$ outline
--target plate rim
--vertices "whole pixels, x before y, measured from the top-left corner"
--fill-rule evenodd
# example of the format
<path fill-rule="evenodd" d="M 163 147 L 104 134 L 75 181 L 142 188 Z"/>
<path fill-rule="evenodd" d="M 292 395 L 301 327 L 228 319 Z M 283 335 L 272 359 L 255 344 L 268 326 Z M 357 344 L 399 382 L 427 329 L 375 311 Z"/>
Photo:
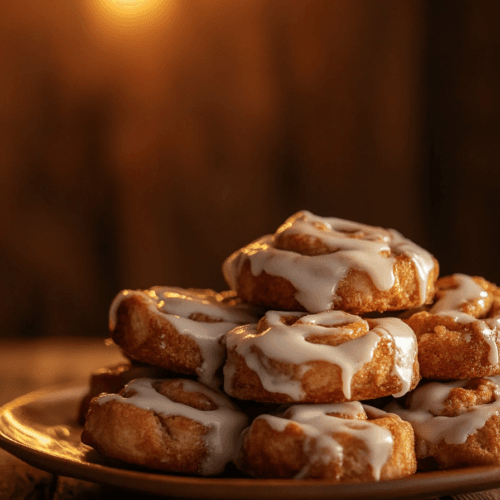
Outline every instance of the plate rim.
<path fill-rule="evenodd" d="M 394 480 L 356 484 L 337 484 L 322 480 L 267 479 L 204 477 L 173 475 L 161 472 L 137 470 L 115 467 L 111 464 L 89 463 L 54 454 L 18 441 L 0 427 L 0 447 L 28 464 L 45 471 L 84 480 L 144 493 L 189 498 L 232 498 L 244 500 L 257 498 L 271 498 L 275 500 L 290 500 L 290 488 L 294 492 L 291 498 L 305 496 L 310 500 L 333 498 L 341 500 L 352 500 L 360 498 L 405 498 L 409 500 L 415 498 L 430 498 L 444 494 L 466 493 L 500 487 L 500 466 L 481 466 L 459 469 L 418 473 L 408 477 Z M 47 387 L 30 392 L 11 401 L 0 407 L 0 418 L 9 412 L 28 404 L 35 404 L 52 400 L 67 404 L 74 403 L 76 416 L 76 405 L 88 388 L 84 385 L 69 385 L 65 384 Z M 200 487 L 204 488 L 200 496 Z M 234 495 L 234 489 L 240 490 Z"/>

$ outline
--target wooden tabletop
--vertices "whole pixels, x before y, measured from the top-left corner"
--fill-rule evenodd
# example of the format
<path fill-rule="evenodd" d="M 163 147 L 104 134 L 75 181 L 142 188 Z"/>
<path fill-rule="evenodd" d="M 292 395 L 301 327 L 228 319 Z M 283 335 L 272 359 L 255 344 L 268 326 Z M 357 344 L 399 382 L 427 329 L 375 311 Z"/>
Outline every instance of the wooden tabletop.
<path fill-rule="evenodd" d="M 22 341 L 0 341 L 0 405 L 31 391 L 56 384 L 86 384 L 92 372 L 99 368 L 117 363 L 123 360 L 119 350 L 113 346 L 105 346 L 103 340 L 76 338 L 59 337 L 36 340 Z M 161 497 L 137 493 L 57 475 L 39 470 L 23 462 L 0 449 L 0 500 L 37 499 L 49 500 L 86 499 L 106 499 L 119 495 L 122 500 L 137 498 L 154 500 Z M 500 500 L 500 488 L 483 492 L 440 497 L 443 500 Z"/>

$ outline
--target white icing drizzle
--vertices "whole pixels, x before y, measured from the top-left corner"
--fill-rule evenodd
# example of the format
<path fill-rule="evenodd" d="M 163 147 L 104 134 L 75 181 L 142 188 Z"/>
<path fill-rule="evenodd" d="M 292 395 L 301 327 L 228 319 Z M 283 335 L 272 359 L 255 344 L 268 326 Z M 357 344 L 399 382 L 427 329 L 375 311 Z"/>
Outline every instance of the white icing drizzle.
<path fill-rule="evenodd" d="M 468 275 L 457 273 L 452 276 L 453 280 L 456 285 L 456 287 L 445 290 L 439 300 L 431 307 L 430 312 L 434 314 L 446 314 L 449 310 L 452 314 L 458 312 L 462 312 L 462 306 L 468 302 L 477 299 L 484 308 L 484 299 L 488 296 L 488 292 L 485 290 Z"/>
<path fill-rule="evenodd" d="M 442 295 L 438 301 L 428 310 L 432 314 L 451 317 L 456 323 L 463 324 L 473 323 L 476 329 L 482 337 L 489 347 L 489 353 L 488 360 L 491 365 L 495 365 L 499 363 L 498 337 L 500 330 L 500 315 L 484 320 L 477 319 L 473 316 L 463 312 L 463 308 L 469 301 L 477 301 L 481 307 L 484 307 L 484 300 L 489 294 L 468 275 L 456 273 L 452 277 L 457 287 L 447 289 L 442 291 Z"/>
<path fill-rule="evenodd" d="M 208 452 L 199 472 L 204 475 L 212 475 L 222 472 L 227 463 L 235 458 L 239 450 L 240 436 L 243 430 L 248 424 L 248 420 L 245 414 L 236 408 L 225 395 L 211 390 L 197 382 L 188 380 L 180 380 L 183 390 L 187 392 L 198 392 L 204 394 L 218 406 L 217 410 L 205 411 L 199 410 L 190 406 L 172 401 L 167 397 L 157 392 L 152 385 L 156 380 L 145 378 L 135 380 L 126 385 L 126 390 L 137 391 L 133 396 L 125 398 L 117 394 L 100 395 L 97 402 L 101 405 L 113 400 L 131 405 L 166 416 L 182 416 L 202 424 L 209 428 L 209 432 L 203 436 Z"/>
<path fill-rule="evenodd" d="M 303 449 L 307 457 L 307 462 L 303 469 L 295 476 L 297 480 L 308 476 L 310 468 L 316 463 L 326 464 L 333 462 L 343 464 L 344 448 L 335 438 L 335 434 L 348 434 L 364 442 L 366 446 L 366 454 L 367 462 L 371 466 L 374 479 L 379 481 L 382 468 L 391 456 L 393 448 L 393 436 L 389 430 L 366 420 L 355 419 L 354 417 L 360 413 L 366 416 L 364 408 L 359 401 L 339 404 L 313 404 L 295 405 L 288 408 L 282 416 L 262 415 L 256 418 L 263 419 L 276 431 L 283 432 L 288 424 L 292 421 L 298 424 L 306 436 Z M 330 413 L 348 415 L 352 418 L 343 418 L 331 415 Z M 379 410 L 379 414 L 384 413 Z"/>
<path fill-rule="evenodd" d="M 410 389 L 413 376 L 413 368 L 415 360 L 417 356 L 417 343 L 415 335 L 412 329 L 398 318 L 387 318 L 370 320 L 377 326 L 372 330 L 389 338 L 392 338 L 395 350 L 395 360 L 393 368 L 393 374 L 397 376 L 402 384 L 402 389 L 393 396 L 400 397 L 407 393 Z"/>
<path fill-rule="evenodd" d="M 484 426 L 487 420 L 500 412 L 500 389 L 498 385 L 500 377 L 487 377 L 497 385 L 494 395 L 495 399 L 493 403 L 477 405 L 467 409 L 465 407 L 458 416 L 442 416 L 438 415 L 444 408 L 444 403 L 453 388 L 467 386 L 468 380 L 462 380 L 444 383 L 432 382 L 417 388 L 411 396 L 410 407 L 406 409 L 402 407 L 395 401 L 388 405 L 385 410 L 398 415 L 404 420 L 408 421 L 413 427 L 416 435 L 430 443 L 437 444 L 442 440 L 449 444 L 462 444 L 466 442 L 468 436 Z"/>
<path fill-rule="evenodd" d="M 394 230 L 379 228 L 335 218 L 324 218 L 316 216 L 307 211 L 301 211 L 290 218 L 278 231 L 282 234 L 304 234 L 318 239 L 334 252 L 326 255 L 309 256 L 276 248 L 273 235 L 264 236 L 233 254 L 225 261 L 223 268 L 224 275 L 231 288 L 236 289 L 236 278 L 245 260 L 249 259 L 253 275 L 257 276 L 263 271 L 271 275 L 286 278 L 297 289 L 296 300 L 310 312 L 318 312 L 331 309 L 337 286 L 351 268 L 367 272 L 376 287 L 380 290 L 389 290 L 395 285 L 393 269 L 396 255 L 407 255 L 415 265 L 418 272 L 421 303 L 425 302 L 429 275 L 434 267 L 432 255 Z M 362 237 L 349 237 L 349 233 L 359 233 Z M 317 229 L 319 223 L 323 229 Z"/>
<path fill-rule="evenodd" d="M 210 387 L 217 387 L 220 383 L 215 374 L 222 365 L 225 357 L 225 349 L 219 340 L 230 330 L 236 326 L 257 321 L 257 317 L 254 313 L 254 308 L 247 304 L 241 304 L 231 305 L 225 302 L 221 294 L 209 293 L 205 290 L 185 289 L 173 287 L 154 287 L 148 290 L 124 290 L 117 295 L 111 305 L 109 315 L 109 327 L 111 332 L 115 329 L 117 321 L 117 310 L 123 300 L 134 295 L 140 296 L 147 304 L 150 310 L 154 314 L 160 315 L 165 319 L 182 335 L 186 335 L 195 340 L 201 352 L 203 359 L 202 365 L 197 371 L 199 380 Z M 189 319 L 194 314 L 202 314 L 218 321 L 212 322 Z M 160 342 L 160 349 L 168 349 L 168 345 L 164 342 Z"/>
<path fill-rule="evenodd" d="M 257 373 L 264 388 L 270 392 L 286 394 L 295 401 L 302 401 L 304 396 L 300 380 L 292 380 L 288 375 L 278 372 L 269 365 L 269 359 L 297 365 L 304 365 L 300 377 L 309 369 L 308 363 L 319 360 L 326 361 L 339 366 L 342 372 L 342 390 L 347 399 L 351 399 L 351 384 L 354 374 L 373 358 L 373 353 L 381 337 L 388 338 L 395 349 L 393 373 L 402 383 L 401 395 L 408 391 L 412 381 L 413 367 L 416 355 L 416 338 L 411 328 L 398 318 L 385 318 L 374 321 L 376 327 L 370 331 L 367 321 L 361 318 L 341 311 L 329 311 L 312 315 L 301 313 L 282 313 L 269 310 L 265 315 L 269 328 L 259 334 L 255 324 L 238 327 L 226 334 L 225 340 L 228 350 L 235 349 L 245 360 L 248 367 Z M 307 340 L 310 336 L 327 336 L 338 335 L 350 331 L 350 323 L 361 323 L 366 331 L 365 335 L 334 346 L 312 343 Z M 225 391 L 230 394 L 234 373 L 234 368 L 229 357 L 224 368 Z M 294 315 L 301 320 L 289 326 L 280 321 L 281 315 Z M 259 355 L 255 348 L 264 354 Z"/>

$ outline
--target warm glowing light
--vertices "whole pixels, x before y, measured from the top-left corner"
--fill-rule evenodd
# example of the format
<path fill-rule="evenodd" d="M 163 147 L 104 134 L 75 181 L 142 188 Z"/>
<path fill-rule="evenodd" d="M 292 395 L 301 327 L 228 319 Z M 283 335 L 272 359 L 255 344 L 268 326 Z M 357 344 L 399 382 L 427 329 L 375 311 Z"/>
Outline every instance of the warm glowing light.
<path fill-rule="evenodd" d="M 157 0 L 102 0 L 103 7 L 114 13 L 118 15 L 136 15 L 142 12 L 147 12 L 155 8 L 160 2 Z"/>
<path fill-rule="evenodd" d="M 131 7 L 135 6 L 139 6 L 146 3 L 150 3 L 152 1 L 150 0 L 107 0 L 109 4 L 110 3 L 118 6 Z"/>
<path fill-rule="evenodd" d="M 99 25 L 106 31 L 126 30 L 132 32 L 150 27 L 162 19 L 173 2 L 173 0 L 92 0 L 89 4 L 90 9 Z"/>

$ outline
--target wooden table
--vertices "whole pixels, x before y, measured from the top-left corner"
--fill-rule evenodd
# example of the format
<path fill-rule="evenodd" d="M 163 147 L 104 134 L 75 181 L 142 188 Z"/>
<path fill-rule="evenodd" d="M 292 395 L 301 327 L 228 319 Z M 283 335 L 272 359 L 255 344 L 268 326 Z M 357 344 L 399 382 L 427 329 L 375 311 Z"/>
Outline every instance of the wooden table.
<path fill-rule="evenodd" d="M 99 368 L 120 362 L 123 358 L 115 346 L 105 346 L 102 339 L 63 338 L 59 337 L 47 339 L 23 341 L 0 341 L 0 405 L 28 392 L 41 388 L 62 383 L 75 384 L 86 384 L 91 372 Z M 23 499 L 37 500 L 98 499 L 115 497 L 119 495 L 121 500 L 137 498 L 154 500 L 161 497 L 137 493 L 61 476 L 39 470 L 21 461 L 0 449 L 0 500 L 8 499 L 12 500 Z M 440 497 L 443 500 L 500 500 L 500 488 L 479 493 Z"/>

